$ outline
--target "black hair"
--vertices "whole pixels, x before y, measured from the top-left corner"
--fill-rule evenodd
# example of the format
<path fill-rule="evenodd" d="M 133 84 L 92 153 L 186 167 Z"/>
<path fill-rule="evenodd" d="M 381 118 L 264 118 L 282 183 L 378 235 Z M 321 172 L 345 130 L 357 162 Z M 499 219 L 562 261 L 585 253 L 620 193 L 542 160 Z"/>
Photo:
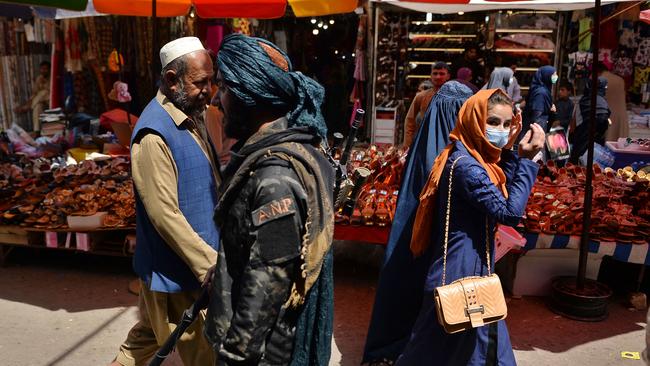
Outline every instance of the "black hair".
<path fill-rule="evenodd" d="M 477 52 L 479 51 L 479 47 L 478 44 L 474 43 L 469 43 L 465 45 L 465 54 L 468 51 L 473 49 L 477 51 Z"/>
<path fill-rule="evenodd" d="M 432 69 L 439 69 L 437 70 L 443 69 L 447 70 L 449 72 L 450 69 L 448 64 L 445 62 L 438 61 L 440 62 L 435 62 L 432 67 Z"/>
<path fill-rule="evenodd" d="M 560 88 L 564 88 L 568 90 L 570 93 L 573 92 L 573 86 L 570 82 L 566 81 L 560 83 Z"/>
<path fill-rule="evenodd" d="M 51 63 L 48 61 L 42 61 L 39 66 L 44 66 L 51 67 Z"/>

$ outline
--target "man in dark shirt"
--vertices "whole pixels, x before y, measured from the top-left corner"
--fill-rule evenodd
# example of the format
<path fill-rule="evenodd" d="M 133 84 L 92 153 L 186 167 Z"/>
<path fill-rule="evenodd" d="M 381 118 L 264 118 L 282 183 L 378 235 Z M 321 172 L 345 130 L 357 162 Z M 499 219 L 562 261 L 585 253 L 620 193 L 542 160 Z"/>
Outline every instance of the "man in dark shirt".
<path fill-rule="evenodd" d="M 469 45 L 465 50 L 462 57 L 456 57 L 452 63 L 451 70 L 451 75 L 456 75 L 459 70 L 464 67 L 469 68 L 472 72 L 472 78 L 471 83 L 479 87 L 485 83 L 485 72 L 484 67 L 480 64 L 479 59 L 479 51 L 478 47 L 474 45 Z"/>
<path fill-rule="evenodd" d="M 329 362 L 333 320 L 332 240 L 333 232 L 332 189 L 334 185 L 334 171 L 326 157 L 321 142 L 326 135 L 326 128 L 320 109 L 323 99 L 323 88 L 310 78 L 293 71 L 288 57 L 276 46 L 266 40 L 235 34 L 225 37 L 219 52 L 217 82 L 219 86 L 216 105 L 223 111 L 225 134 L 240 141 L 233 147 L 231 159 L 224 171 L 225 179 L 214 217 L 222 233 L 222 244 L 211 284 L 210 303 L 206 318 L 205 335 L 217 354 L 217 365 L 325 365 Z"/>

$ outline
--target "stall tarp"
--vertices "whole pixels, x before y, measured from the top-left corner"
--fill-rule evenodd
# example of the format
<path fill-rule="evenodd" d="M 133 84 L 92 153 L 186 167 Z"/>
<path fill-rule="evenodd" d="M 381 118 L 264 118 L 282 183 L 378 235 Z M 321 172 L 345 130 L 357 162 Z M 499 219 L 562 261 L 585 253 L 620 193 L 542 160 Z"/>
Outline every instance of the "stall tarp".
<path fill-rule="evenodd" d="M 187 14 L 191 5 L 193 5 L 199 17 L 206 18 L 249 18 L 266 19 L 281 18 L 286 12 L 287 0 L 156 0 L 156 16 L 163 17 L 181 16 Z M 357 6 L 357 0 L 288 0 L 296 17 L 315 16 L 352 12 Z M 108 14 L 138 16 L 152 16 L 152 0 L 94 0 L 95 9 L 99 12 Z"/>
<path fill-rule="evenodd" d="M 193 3 L 199 17 L 206 18 L 248 18 L 267 19 L 280 18 L 286 13 L 287 0 L 192 0 Z"/>
<path fill-rule="evenodd" d="M 0 2 L 14 3 L 19 4 L 28 5 L 49 7 L 66 9 L 79 11 L 86 10 L 87 0 L 0 0 Z"/>
<path fill-rule="evenodd" d="M 296 17 L 302 17 L 326 15 L 331 14 L 346 13 L 354 11 L 357 7 L 358 0 L 340 0 L 334 1 L 312 0 L 288 0 L 289 3 Z"/>
<path fill-rule="evenodd" d="M 463 3 L 459 0 L 454 3 L 449 3 L 454 0 L 430 0 L 426 2 L 387 0 L 371 0 L 377 3 L 388 4 L 416 11 L 440 14 L 447 14 L 461 12 L 483 11 L 494 10 L 537 10 L 568 11 L 592 8 L 595 6 L 593 0 L 589 1 L 585 0 L 538 0 L 516 1 L 473 0 Z M 629 2 L 629 0 L 603 0 L 602 5 L 621 2 Z"/>
<path fill-rule="evenodd" d="M 107 14 L 131 16 L 152 16 L 152 0 L 93 0 L 95 8 L 98 12 Z M 191 4 L 191 0 L 156 0 L 156 17 L 173 17 L 186 15 L 189 11 Z"/>

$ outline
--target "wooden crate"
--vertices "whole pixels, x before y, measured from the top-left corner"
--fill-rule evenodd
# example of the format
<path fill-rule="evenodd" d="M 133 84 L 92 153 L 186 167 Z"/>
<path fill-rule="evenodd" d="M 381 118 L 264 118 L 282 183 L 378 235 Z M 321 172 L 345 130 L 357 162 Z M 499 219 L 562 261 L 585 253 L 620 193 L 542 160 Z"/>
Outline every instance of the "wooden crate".
<path fill-rule="evenodd" d="M 0 226 L 0 244 L 26 245 L 28 245 L 29 241 L 28 232 L 24 228 L 17 226 Z"/>

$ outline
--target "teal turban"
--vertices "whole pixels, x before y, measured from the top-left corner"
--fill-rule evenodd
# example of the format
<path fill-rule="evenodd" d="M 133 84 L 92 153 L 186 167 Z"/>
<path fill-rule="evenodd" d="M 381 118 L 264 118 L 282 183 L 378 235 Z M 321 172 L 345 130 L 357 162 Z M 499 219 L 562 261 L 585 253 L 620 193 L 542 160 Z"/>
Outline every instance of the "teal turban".
<path fill-rule="evenodd" d="M 225 37 L 219 49 L 217 60 L 219 70 L 222 78 L 232 93 L 247 106 L 267 105 L 281 109 L 289 110 L 287 117 L 289 127 L 308 127 L 314 130 L 322 137 L 326 137 L 327 129 L 321 110 L 321 106 L 324 98 L 324 88 L 314 80 L 299 72 L 293 71 L 291 63 L 287 55 L 273 43 L 260 38 L 250 37 L 240 34 L 232 34 Z M 279 53 L 286 61 L 288 65 L 288 71 L 284 70 L 275 63 L 260 43 L 270 47 Z"/>

